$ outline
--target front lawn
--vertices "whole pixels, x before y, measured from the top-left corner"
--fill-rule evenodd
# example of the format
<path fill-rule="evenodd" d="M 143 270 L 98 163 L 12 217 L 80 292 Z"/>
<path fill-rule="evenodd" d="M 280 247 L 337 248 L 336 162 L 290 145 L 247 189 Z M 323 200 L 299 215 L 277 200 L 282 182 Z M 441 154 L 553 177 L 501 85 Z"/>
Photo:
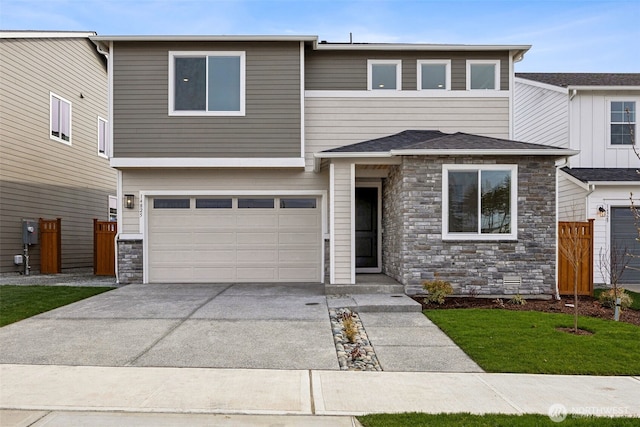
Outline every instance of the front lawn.
<path fill-rule="evenodd" d="M 26 286 L 2 285 L 0 288 L 0 327 L 80 300 L 114 289 L 113 287 L 85 287 L 63 286 Z"/>
<path fill-rule="evenodd" d="M 527 414 L 521 415 L 490 414 L 484 415 L 458 414 L 435 414 L 413 413 L 403 413 L 399 414 L 376 414 L 357 417 L 364 427 L 417 427 L 438 426 L 493 427 L 528 426 L 536 427 L 541 426 L 555 426 L 614 427 L 637 426 L 640 420 L 632 418 L 615 418 L 574 416 L 570 415 L 560 423 L 552 421 L 548 416 Z"/>
<path fill-rule="evenodd" d="M 450 337 L 479 365 L 488 372 L 594 375 L 640 375 L 640 327 L 626 323 L 587 317 L 579 317 L 578 327 L 590 331 L 593 335 L 576 335 L 556 330 L 557 327 L 573 327 L 573 316 L 565 314 L 555 314 L 531 311 L 514 311 L 494 309 L 453 309 L 449 310 L 424 310 L 425 315 L 435 323 Z"/>

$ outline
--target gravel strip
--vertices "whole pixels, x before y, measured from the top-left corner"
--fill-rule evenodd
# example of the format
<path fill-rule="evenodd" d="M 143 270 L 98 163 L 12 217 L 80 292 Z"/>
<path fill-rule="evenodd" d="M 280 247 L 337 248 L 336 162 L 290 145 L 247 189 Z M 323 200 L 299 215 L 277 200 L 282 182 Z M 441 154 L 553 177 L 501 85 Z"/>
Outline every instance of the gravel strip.
<path fill-rule="evenodd" d="M 360 319 L 358 313 L 354 312 L 347 308 L 332 309 L 329 312 L 333 336 L 340 368 L 341 370 L 360 371 L 382 371 L 380 364 Z M 344 318 L 351 318 L 353 321 L 357 330 L 354 342 L 350 342 L 345 335 Z"/>

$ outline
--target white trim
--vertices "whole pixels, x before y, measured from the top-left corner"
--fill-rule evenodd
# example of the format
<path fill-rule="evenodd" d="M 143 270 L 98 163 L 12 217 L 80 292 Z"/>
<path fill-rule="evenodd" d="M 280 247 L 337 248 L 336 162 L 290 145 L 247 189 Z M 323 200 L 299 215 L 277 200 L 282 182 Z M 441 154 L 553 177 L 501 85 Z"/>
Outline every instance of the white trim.
<path fill-rule="evenodd" d="M 323 152 L 315 153 L 314 157 L 318 159 L 329 158 L 390 158 L 394 156 L 419 155 L 448 155 L 452 156 L 457 155 L 494 155 L 498 156 L 503 155 L 527 155 L 564 156 L 570 156 L 578 154 L 579 150 L 562 149 L 554 147 L 534 149 L 493 149 L 489 150 L 471 149 L 407 149 L 391 150 L 387 152 Z M 397 162 L 385 162 L 385 164 L 393 164 Z"/>
<path fill-rule="evenodd" d="M 617 91 L 640 91 L 640 86 L 582 86 L 578 86 L 570 85 L 566 88 L 570 90 L 585 91 L 612 91 L 610 90 Z"/>
<path fill-rule="evenodd" d="M 515 102 L 515 84 L 514 80 L 515 76 L 514 62 L 512 57 L 510 55 L 509 60 L 509 65 L 508 90 L 510 94 L 508 101 L 508 107 L 509 111 L 508 115 L 509 119 L 509 139 L 513 139 L 515 131 L 514 132 L 515 122 L 515 110 L 514 106 Z"/>
<path fill-rule="evenodd" d="M 528 79 L 525 77 L 520 77 L 516 76 L 514 80 L 517 83 L 523 84 L 544 89 L 553 91 L 564 94 L 568 94 L 569 90 L 563 87 L 545 83 L 533 80 Z"/>
<path fill-rule="evenodd" d="M 613 150 L 628 150 L 630 156 L 635 156 L 632 152 L 634 145 L 630 144 L 611 144 L 611 124 L 628 124 L 628 121 L 618 122 L 612 122 L 611 117 L 611 106 L 612 102 L 633 102 L 635 105 L 634 115 L 636 120 L 632 123 L 635 127 L 635 133 L 637 136 L 638 124 L 638 107 L 640 104 L 640 97 L 628 96 L 605 96 L 605 137 L 606 149 Z M 638 141 L 637 140 L 635 142 L 637 147 Z"/>
<path fill-rule="evenodd" d="M 469 91 L 501 91 L 500 82 L 500 76 L 501 72 L 500 65 L 501 60 L 466 60 L 466 89 Z M 471 65 L 494 65 L 494 89 L 471 89 Z"/>
<path fill-rule="evenodd" d="M 188 167 L 198 168 L 215 167 L 233 168 L 246 167 L 266 167 L 271 168 L 294 167 L 305 167 L 305 159 L 296 157 L 286 158 L 200 158 L 196 157 L 192 158 L 138 158 L 118 157 L 109 159 L 111 167 L 138 167 L 142 168 L 167 167 L 173 167 L 177 168 Z"/>
<path fill-rule="evenodd" d="M 465 90 L 421 90 L 417 91 L 413 90 L 402 91 L 386 90 L 369 90 L 365 91 L 353 90 L 305 90 L 305 97 L 312 98 L 414 98 L 465 98 L 469 99 L 480 98 L 507 98 L 511 95 L 508 91 L 480 90 L 475 90 L 471 91 Z"/>
<path fill-rule="evenodd" d="M 305 81 L 305 55 L 304 44 L 301 40 L 300 45 L 300 111 L 301 117 L 300 124 L 301 158 L 305 158 L 305 121 L 306 123 L 305 114 L 305 97 L 304 93 Z"/>
<path fill-rule="evenodd" d="M 373 268 L 356 268 L 356 273 L 381 273 L 382 269 L 382 180 L 370 181 L 360 181 L 356 180 L 355 188 L 377 188 L 377 267 Z M 355 231 L 355 220 L 353 227 Z M 355 196 L 354 198 L 354 206 L 355 204 Z M 354 235 L 354 242 L 355 240 L 355 233 Z"/>
<path fill-rule="evenodd" d="M 49 127 L 48 131 L 50 139 L 64 144 L 70 146 L 72 145 L 73 138 L 72 123 L 72 116 L 73 118 L 72 109 L 73 109 L 71 101 L 68 100 L 50 91 L 49 94 Z M 63 102 L 67 103 L 69 106 L 69 141 L 64 140 L 60 137 L 56 137 L 52 135 L 53 124 L 52 111 L 52 101 L 54 97 Z M 61 123 L 57 124 L 61 127 Z"/>
<path fill-rule="evenodd" d="M 124 234 L 119 234 L 118 240 L 143 240 L 144 234 L 142 233 L 122 233 Z"/>
<path fill-rule="evenodd" d="M 168 54 L 168 116 L 245 116 L 246 108 L 246 51 L 169 51 Z M 238 111 L 208 111 L 209 90 L 208 71 L 209 64 L 208 57 L 227 56 L 239 57 L 240 61 L 240 106 Z M 207 105 L 203 111 L 197 110 L 190 111 L 174 110 L 175 57 L 204 57 L 207 71 L 205 74 L 206 84 L 206 90 L 205 97 Z"/>
<path fill-rule="evenodd" d="M 351 233 L 350 252 L 350 270 L 351 276 L 350 280 L 351 284 L 356 284 L 356 267 L 355 244 L 355 164 L 351 162 L 350 167 L 350 217 L 351 215 L 350 222 L 351 222 L 350 229 Z"/>
<path fill-rule="evenodd" d="M 114 135 L 113 128 L 114 130 L 113 121 L 113 71 L 114 67 L 113 42 L 109 42 L 109 55 L 107 60 L 108 62 L 107 66 L 108 68 L 108 106 L 109 128 L 109 135 L 112 136 Z M 108 157 L 112 159 L 114 152 L 114 148 L 113 137 L 110 145 L 109 143 L 109 148 Z"/>
<path fill-rule="evenodd" d="M 196 35 L 141 35 L 133 36 L 129 35 L 113 36 L 108 36 L 97 36 L 91 37 L 92 40 L 99 41 L 180 41 L 184 42 L 213 41 L 227 41 L 225 42 L 234 41 L 240 42 L 255 41 L 288 41 L 295 42 L 300 41 L 313 42 L 317 41 L 318 36 L 312 35 L 300 35 L 296 36 L 282 35 Z"/>
<path fill-rule="evenodd" d="M 442 241 L 513 241 L 517 240 L 518 221 L 518 166 L 514 164 L 442 164 Z M 511 209 L 510 213 L 511 219 L 511 232 L 507 234 L 480 234 L 481 221 L 479 216 L 478 221 L 478 231 L 475 233 L 448 233 L 448 210 L 449 202 L 448 179 L 448 172 L 453 170 L 458 171 L 476 171 L 505 170 L 510 171 L 511 177 L 510 204 Z M 478 201 L 478 210 L 482 209 Z"/>
<path fill-rule="evenodd" d="M 49 39 L 54 38 L 89 38 L 97 35 L 97 32 L 68 31 L 34 31 L 26 30 L 22 31 L 18 30 L 19 31 L 0 31 L 0 39 L 34 39 L 45 38 Z"/>
<path fill-rule="evenodd" d="M 97 127 L 98 125 L 97 132 L 97 155 L 104 158 L 108 158 L 109 146 L 109 121 L 97 115 Z M 105 122 L 104 137 L 104 150 L 102 153 L 100 150 L 100 132 L 101 122 Z"/>
<path fill-rule="evenodd" d="M 416 85 L 418 91 L 422 91 L 445 92 L 451 90 L 451 59 L 430 59 L 428 60 L 417 60 L 417 80 Z M 442 89 L 422 89 L 422 65 L 445 65 L 445 87 Z"/>
<path fill-rule="evenodd" d="M 393 92 L 402 90 L 402 60 L 398 59 L 385 60 L 381 59 L 367 59 L 367 90 L 379 92 L 380 91 L 386 91 Z M 396 65 L 396 89 L 388 89 L 372 88 L 372 73 L 374 65 Z"/>
<path fill-rule="evenodd" d="M 332 162 L 329 166 L 329 225 L 330 247 L 330 284 L 335 284 L 335 166 Z"/>

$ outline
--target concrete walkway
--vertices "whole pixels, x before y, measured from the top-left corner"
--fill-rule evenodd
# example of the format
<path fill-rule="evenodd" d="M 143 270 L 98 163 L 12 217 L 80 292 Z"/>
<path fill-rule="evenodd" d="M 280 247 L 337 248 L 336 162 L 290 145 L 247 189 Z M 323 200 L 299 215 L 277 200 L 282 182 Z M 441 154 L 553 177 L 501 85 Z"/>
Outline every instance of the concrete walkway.
<path fill-rule="evenodd" d="M 418 411 L 428 413 L 455 412 L 520 414 L 525 413 L 547 414 L 552 405 L 562 405 L 568 412 L 640 417 L 640 377 L 553 376 L 549 375 L 466 373 L 349 372 L 314 370 L 258 370 L 182 368 L 96 367 L 74 366 L 0 365 L 0 393 L 0 425 L 30 425 L 25 419 L 40 421 L 34 425 L 149 425 L 161 415 L 169 420 L 166 425 L 186 425 L 211 425 L 216 418 L 222 426 L 222 418 L 205 417 L 201 414 L 262 415 L 256 418 L 246 418 L 247 425 L 263 425 L 275 415 L 280 425 L 352 425 L 350 416 L 371 413 Z M 344 416 L 348 418 L 295 418 L 312 416 Z M 139 418 L 140 424 L 128 423 Z"/>

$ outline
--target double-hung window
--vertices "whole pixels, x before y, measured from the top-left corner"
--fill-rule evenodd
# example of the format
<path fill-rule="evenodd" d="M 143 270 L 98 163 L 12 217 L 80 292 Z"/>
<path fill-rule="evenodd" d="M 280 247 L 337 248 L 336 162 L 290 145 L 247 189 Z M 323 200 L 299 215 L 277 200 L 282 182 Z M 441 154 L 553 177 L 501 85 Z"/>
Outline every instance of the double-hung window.
<path fill-rule="evenodd" d="M 459 165 L 443 165 L 443 240 L 515 240 L 517 236 L 517 165 Z"/>
<path fill-rule="evenodd" d="M 636 101 L 611 101 L 610 106 L 610 145 L 632 145 L 634 142 L 634 137 L 636 134 Z"/>
<path fill-rule="evenodd" d="M 418 90 L 450 90 L 450 76 L 451 60 L 418 60 L 417 62 Z"/>
<path fill-rule="evenodd" d="M 401 64 L 401 60 L 368 60 L 368 90 L 401 90 L 401 79 L 402 73 Z"/>
<path fill-rule="evenodd" d="M 203 52 L 177 52 L 171 51 L 169 55 L 169 115 L 182 115 L 243 116 L 245 112 L 245 52 L 229 51 Z"/>
<path fill-rule="evenodd" d="M 500 73 L 500 60 L 467 60 L 466 66 L 467 84 L 467 90 L 500 90 L 500 83 L 499 79 Z"/>
<path fill-rule="evenodd" d="M 98 116 L 98 155 L 104 157 L 108 156 L 108 122 L 104 119 Z"/>
<path fill-rule="evenodd" d="M 57 141 L 70 145 L 71 145 L 71 103 L 65 99 L 53 93 L 50 93 L 50 138 Z"/>

